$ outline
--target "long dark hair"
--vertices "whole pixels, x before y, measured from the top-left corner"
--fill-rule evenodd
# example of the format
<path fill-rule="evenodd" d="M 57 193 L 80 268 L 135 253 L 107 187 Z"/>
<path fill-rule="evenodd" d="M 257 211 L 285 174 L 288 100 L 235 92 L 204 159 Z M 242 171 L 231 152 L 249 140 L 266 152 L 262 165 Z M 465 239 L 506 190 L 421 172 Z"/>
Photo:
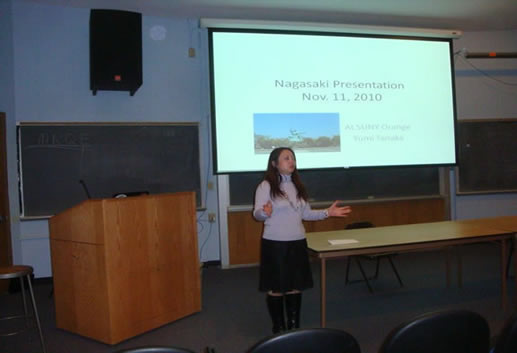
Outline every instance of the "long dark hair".
<path fill-rule="evenodd" d="M 266 171 L 264 176 L 264 180 L 268 181 L 270 185 L 272 198 L 279 197 L 286 197 L 285 193 L 280 189 L 281 176 L 276 166 L 278 162 L 279 157 L 282 151 L 289 150 L 293 155 L 296 161 L 296 157 L 294 152 L 291 148 L 287 147 L 278 147 L 273 150 L 270 154 Z M 297 198 L 307 201 L 308 197 L 306 190 L 300 178 L 297 168 L 296 167 L 291 175 L 291 179 L 297 191 Z"/>

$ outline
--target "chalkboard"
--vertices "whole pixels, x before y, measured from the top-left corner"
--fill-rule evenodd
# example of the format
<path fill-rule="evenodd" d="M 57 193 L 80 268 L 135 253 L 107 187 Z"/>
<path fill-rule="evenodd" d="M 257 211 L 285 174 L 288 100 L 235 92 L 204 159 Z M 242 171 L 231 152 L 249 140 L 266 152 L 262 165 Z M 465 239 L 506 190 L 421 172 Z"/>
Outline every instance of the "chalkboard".
<path fill-rule="evenodd" d="M 20 124 L 18 128 L 18 137 L 22 215 L 27 217 L 34 216 L 49 216 L 71 207 L 88 198 L 88 192 L 92 198 L 108 198 L 118 194 L 146 192 L 153 194 L 184 191 L 195 191 L 197 206 L 201 207 L 199 144 L 198 124 L 151 124 L 147 125 L 105 124 Z"/>
<path fill-rule="evenodd" d="M 310 201 L 316 202 L 321 201 L 332 201 L 337 199 L 344 200 L 389 199 L 419 196 L 433 196 L 440 195 L 440 180 L 438 167 L 392 167 L 388 168 L 333 169 L 327 170 L 300 170 L 300 176 L 308 192 Z M 263 178 L 264 172 L 254 173 L 230 174 L 230 205 L 248 205 L 253 204 L 255 188 Z"/>
<path fill-rule="evenodd" d="M 479 120 L 459 121 L 458 126 L 458 146 L 457 193 L 482 193 L 517 192 L 517 119 L 502 119 L 500 120 Z"/>

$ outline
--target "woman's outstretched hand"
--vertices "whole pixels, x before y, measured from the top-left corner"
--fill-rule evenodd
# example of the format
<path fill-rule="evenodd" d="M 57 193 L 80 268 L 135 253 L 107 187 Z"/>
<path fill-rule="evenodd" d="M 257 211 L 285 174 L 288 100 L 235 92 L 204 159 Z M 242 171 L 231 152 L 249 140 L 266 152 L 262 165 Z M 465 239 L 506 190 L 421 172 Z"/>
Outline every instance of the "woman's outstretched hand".
<path fill-rule="evenodd" d="M 347 217 L 352 211 L 351 207 L 349 206 L 341 206 L 341 207 L 337 205 L 340 201 L 336 201 L 327 209 L 329 218 L 330 217 Z"/>
<path fill-rule="evenodd" d="M 268 201 L 263 207 L 263 212 L 269 217 L 271 217 L 272 211 L 272 205 L 271 201 Z"/>

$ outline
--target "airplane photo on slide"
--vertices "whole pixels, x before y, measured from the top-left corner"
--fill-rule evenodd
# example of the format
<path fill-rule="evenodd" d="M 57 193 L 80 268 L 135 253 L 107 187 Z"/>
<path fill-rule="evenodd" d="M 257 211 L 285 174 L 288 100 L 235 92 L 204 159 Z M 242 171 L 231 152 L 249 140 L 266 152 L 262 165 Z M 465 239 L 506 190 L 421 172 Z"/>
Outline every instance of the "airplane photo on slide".
<path fill-rule="evenodd" d="M 299 152 L 340 152 L 340 136 L 339 113 L 254 113 L 254 146 L 255 154 L 267 154 L 276 147 L 283 146 L 290 147 Z"/>

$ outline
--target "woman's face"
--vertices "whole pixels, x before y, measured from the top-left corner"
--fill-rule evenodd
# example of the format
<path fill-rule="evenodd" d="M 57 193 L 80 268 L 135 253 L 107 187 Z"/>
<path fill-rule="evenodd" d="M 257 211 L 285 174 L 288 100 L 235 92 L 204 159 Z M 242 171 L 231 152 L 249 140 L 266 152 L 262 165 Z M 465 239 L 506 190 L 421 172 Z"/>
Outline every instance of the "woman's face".
<path fill-rule="evenodd" d="M 289 175 L 293 173 L 296 167 L 296 161 L 294 156 L 292 152 L 291 151 L 286 149 L 281 152 L 278 158 L 278 160 L 276 164 L 276 168 L 277 168 L 280 174 Z"/>

